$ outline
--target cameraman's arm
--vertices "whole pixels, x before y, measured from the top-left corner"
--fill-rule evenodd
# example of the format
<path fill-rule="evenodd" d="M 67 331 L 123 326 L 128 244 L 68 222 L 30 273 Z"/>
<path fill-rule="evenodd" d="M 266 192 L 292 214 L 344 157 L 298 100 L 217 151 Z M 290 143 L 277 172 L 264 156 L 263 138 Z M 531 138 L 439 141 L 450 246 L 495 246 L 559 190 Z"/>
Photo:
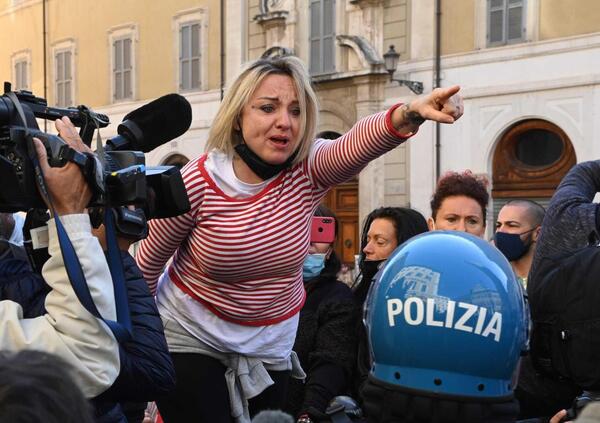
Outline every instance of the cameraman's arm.
<path fill-rule="evenodd" d="M 52 289 L 45 299 L 47 315 L 32 319 L 22 319 L 22 308 L 17 303 L 10 301 L 0 301 L 0 349 L 7 351 L 16 351 L 26 349 L 42 350 L 59 356 L 71 365 L 71 373 L 87 397 L 96 396 L 110 386 L 117 375 L 119 367 L 117 343 L 106 326 L 84 309 L 77 298 L 71 286 L 63 264 L 56 236 L 56 230 L 53 224 L 49 229 L 50 243 L 49 250 L 51 257 L 43 267 L 43 276 Z M 64 225 L 78 255 L 94 300 L 100 312 L 107 318 L 115 319 L 115 312 L 112 300 L 114 296 L 106 262 L 97 241 L 91 236 L 89 218 L 81 213 L 62 217 Z"/>
<path fill-rule="evenodd" d="M 530 278 L 534 278 L 537 265 L 544 258 L 562 255 L 567 255 L 587 245 L 591 233 L 599 230 L 599 205 L 592 202 L 596 193 L 600 191 L 600 160 L 578 163 L 568 173 L 561 182 L 551 200 L 543 222 L 540 237 L 537 244 L 533 263 L 531 271 Z"/>
<path fill-rule="evenodd" d="M 49 252 L 51 257 L 44 266 L 42 273 L 52 290 L 46 298 L 47 315 L 34 319 L 22 319 L 21 307 L 10 301 L 0 302 L 0 349 L 11 351 L 26 349 L 43 350 L 60 356 L 72 366 L 73 374 L 78 384 L 88 397 L 96 396 L 110 386 L 117 376 L 119 369 L 118 344 L 105 324 L 93 316 L 81 305 L 72 288 L 65 268 L 57 238 L 56 229 L 53 221 L 49 226 Z M 36 140 L 36 147 L 47 186 L 53 200 L 54 207 L 62 222 L 77 254 L 93 299 L 99 311 L 105 318 L 114 320 L 116 316 L 110 272 L 99 243 L 92 235 L 88 216 L 82 213 L 91 198 L 91 193 L 79 168 L 72 162 L 61 168 L 49 168 L 43 144 Z M 68 121 L 56 123 L 61 136 L 71 147 L 84 151 L 85 146 L 78 137 L 74 127 Z"/>

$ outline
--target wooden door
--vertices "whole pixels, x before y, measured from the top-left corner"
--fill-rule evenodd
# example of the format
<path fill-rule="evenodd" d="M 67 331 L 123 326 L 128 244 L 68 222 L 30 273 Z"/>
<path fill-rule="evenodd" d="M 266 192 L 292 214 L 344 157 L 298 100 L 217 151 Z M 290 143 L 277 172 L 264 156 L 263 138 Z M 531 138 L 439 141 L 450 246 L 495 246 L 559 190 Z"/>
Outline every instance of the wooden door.
<path fill-rule="evenodd" d="M 358 180 L 354 179 L 350 181 L 339 185 L 330 191 L 322 202 L 336 214 L 338 221 L 338 236 L 335 246 L 335 250 L 342 262 L 350 269 L 354 269 L 354 255 L 358 254 L 359 244 L 358 200 Z"/>
<path fill-rule="evenodd" d="M 561 128 L 550 122 L 539 119 L 530 119 L 516 123 L 504 133 L 494 152 L 493 161 L 493 187 L 492 191 L 493 205 L 493 218 L 495 223 L 499 211 L 506 202 L 515 198 L 524 198 L 534 200 L 546 207 L 558 184 L 576 162 L 575 151 L 567 135 Z"/>

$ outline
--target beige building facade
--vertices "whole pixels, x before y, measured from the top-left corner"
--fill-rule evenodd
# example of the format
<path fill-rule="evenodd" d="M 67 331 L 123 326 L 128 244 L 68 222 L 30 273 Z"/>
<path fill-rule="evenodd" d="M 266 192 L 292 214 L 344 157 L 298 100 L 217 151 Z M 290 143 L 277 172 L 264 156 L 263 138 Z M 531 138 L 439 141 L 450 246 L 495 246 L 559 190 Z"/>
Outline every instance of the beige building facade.
<path fill-rule="evenodd" d="M 461 85 L 465 104 L 465 115 L 456 125 L 441 127 L 438 139 L 434 125 L 424 125 L 410 144 L 409 162 L 413 164 L 408 175 L 411 206 L 429 214 L 429 199 L 436 180 L 436 149 L 439 154 L 439 171 L 468 169 L 487 176 L 490 181 L 492 203 L 487 217 L 490 234 L 499 208 L 510 198 L 532 198 L 546 204 L 560 180 L 575 162 L 600 158 L 600 123 L 596 117 L 600 111 L 600 88 L 598 74 L 600 63 L 600 3 L 592 0 L 458 0 L 452 1 L 420 0 L 411 2 L 410 18 L 412 26 L 408 60 L 400 62 L 397 72 L 424 82 L 426 92 L 431 88 L 436 75 L 436 32 L 435 19 L 438 3 L 441 16 L 441 41 L 440 74 L 442 86 Z M 390 104 L 403 98 L 391 96 L 385 100 Z"/>
<path fill-rule="evenodd" d="M 165 145 L 148 155 L 148 162 L 153 164 L 185 160 L 196 156 L 202 151 L 204 139 L 221 98 L 222 77 L 221 5 L 219 0 L 176 0 L 167 2 L 138 0 L 123 1 L 111 0 L 0 0 L 0 73 L 5 81 L 13 81 L 13 88 L 31 90 L 39 97 L 46 97 L 49 105 L 65 107 L 84 104 L 111 117 L 111 126 L 102 131 L 104 137 L 115 135 L 117 125 L 127 113 L 156 98 L 168 93 L 175 92 L 185 96 L 192 105 L 193 119 L 190 131 L 181 137 Z"/>
<path fill-rule="evenodd" d="M 441 86 L 461 85 L 466 108 L 465 116 L 453 126 L 424 125 L 416 136 L 404 145 L 372 163 L 359 176 L 354 204 L 356 222 L 360 222 L 370 210 L 380 206 L 412 206 L 428 217 L 430 198 L 438 177 L 446 171 L 468 169 L 488 177 L 493 201 L 488 217 L 488 227 L 492 229 L 495 214 L 504 202 L 515 197 L 535 198 L 546 204 L 560 179 L 574 162 L 600 157 L 600 121 L 593 118 L 600 113 L 599 80 L 597 71 L 600 67 L 600 3 L 593 0 L 248 0 L 235 16 L 227 14 L 227 27 L 239 29 L 232 36 L 242 40 L 238 63 L 278 51 L 292 52 L 308 63 L 321 103 L 319 132 L 329 135 L 346 132 L 359 118 L 401 102 L 408 102 L 416 95 L 407 88 L 389 80 L 383 56 L 392 44 L 401 57 L 393 78 L 421 82 L 426 93 L 434 88 L 438 75 Z"/>

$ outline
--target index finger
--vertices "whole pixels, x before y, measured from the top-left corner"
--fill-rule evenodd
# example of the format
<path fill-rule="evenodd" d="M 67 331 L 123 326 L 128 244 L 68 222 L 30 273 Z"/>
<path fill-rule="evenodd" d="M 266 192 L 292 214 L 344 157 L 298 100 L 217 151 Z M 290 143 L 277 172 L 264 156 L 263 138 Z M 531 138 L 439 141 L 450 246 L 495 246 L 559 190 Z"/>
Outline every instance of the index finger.
<path fill-rule="evenodd" d="M 454 95 L 459 92 L 460 88 L 460 86 L 459 85 L 455 85 L 450 87 L 445 88 L 441 88 L 441 92 L 438 95 L 438 102 L 443 103 L 447 100 Z"/>

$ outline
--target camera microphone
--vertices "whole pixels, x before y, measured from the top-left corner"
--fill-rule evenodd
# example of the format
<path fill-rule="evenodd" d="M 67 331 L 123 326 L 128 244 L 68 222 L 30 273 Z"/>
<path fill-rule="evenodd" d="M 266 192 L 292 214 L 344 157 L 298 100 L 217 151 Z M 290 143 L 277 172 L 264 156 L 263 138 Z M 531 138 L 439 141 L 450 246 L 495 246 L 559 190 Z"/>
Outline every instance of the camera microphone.
<path fill-rule="evenodd" d="M 118 135 L 107 141 L 107 150 L 134 150 L 146 153 L 183 134 L 189 129 L 192 119 L 192 113 L 190 104 L 182 95 L 172 93 L 161 97 L 125 115 L 123 122 L 117 128 Z"/>

